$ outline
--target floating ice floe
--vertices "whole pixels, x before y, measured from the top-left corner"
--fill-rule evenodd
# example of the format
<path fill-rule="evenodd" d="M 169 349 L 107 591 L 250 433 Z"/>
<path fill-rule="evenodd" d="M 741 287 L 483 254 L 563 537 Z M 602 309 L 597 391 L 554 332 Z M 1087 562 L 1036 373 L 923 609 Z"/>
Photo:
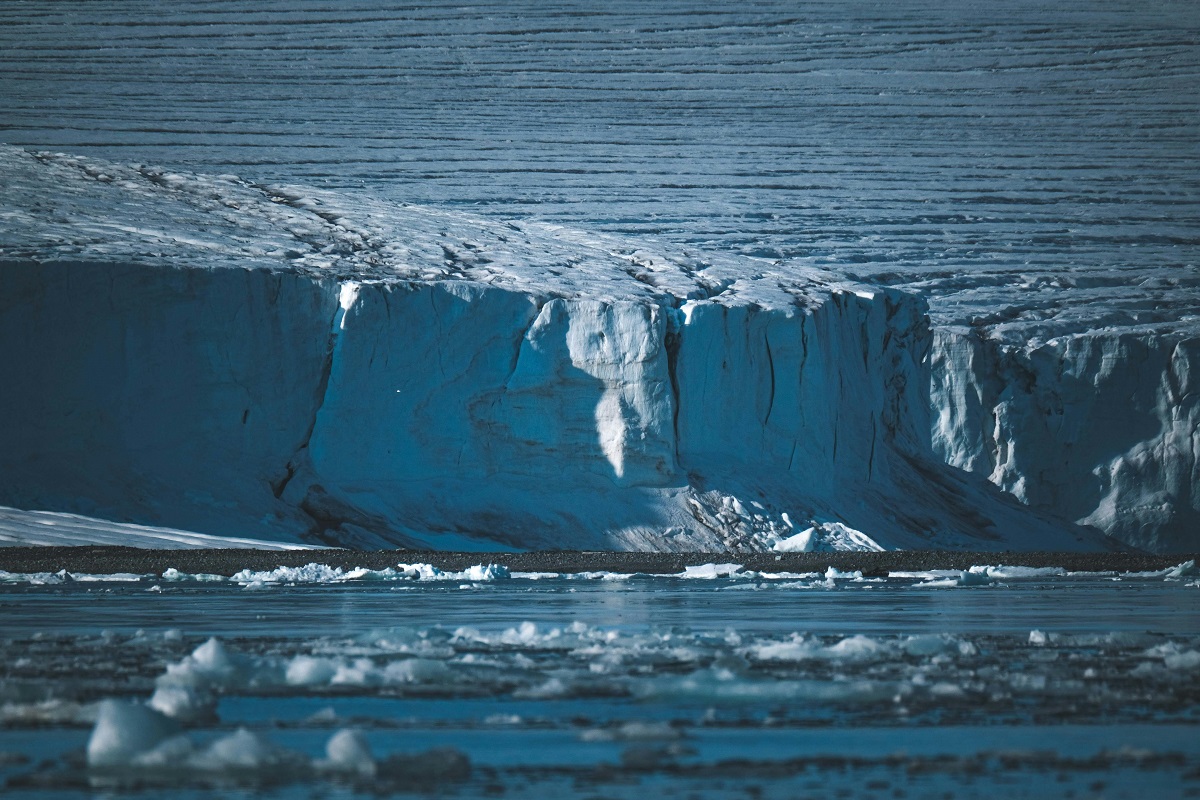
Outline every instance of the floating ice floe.
<path fill-rule="evenodd" d="M 353 782 L 409 772 L 414 762 L 375 756 L 362 732 L 336 730 L 347 720 L 328 708 L 311 718 L 330 735 L 321 755 L 314 740 L 307 755 L 281 750 L 255 722 L 244 732 L 236 726 L 247 721 L 242 703 L 222 700 L 222 726 L 216 726 L 214 698 L 254 698 L 252 705 L 278 698 L 282 710 L 297 697 L 327 697 L 339 705 L 351 697 L 494 697 L 506 701 L 579 699 L 603 696 L 670 702 L 677 711 L 668 719 L 600 718 L 577 729 L 582 742 L 615 743 L 690 740 L 689 721 L 709 708 L 743 709 L 755 703 L 809 710 L 831 707 L 876 719 L 880 713 L 1020 713 L 1034 702 L 1059 708 L 1091 707 L 1119 696 L 1142 706 L 1147 685 L 1154 687 L 1160 708 L 1183 708 L 1200 666 L 1200 638 L 1143 633 L 1062 633 L 1043 629 L 999 634 L 868 634 L 774 633 L 670 627 L 601 628 L 580 622 L 558 625 L 528 622 L 491 629 L 401 628 L 370 632 L 351 639 L 339 636 L 264 642 L 207 640 L 167 665 L 148 704 L 112 700 L 94 705 L 87 763 L 96 774 L 172 781 L 178 774 L 199 779 L 226 771 L 252 781 L 282 767 L 310 778 Z M 500 706 L 482 722 L 491 726 L 541 724 Z M 116 644 L 131 649 L 161 647 L 166 639 L 145 637 Z M 90 719 L 65 715 L 56 724 L 82 727 Z"/>
<path fill-rule="evenodd" d="M 893 571 L 889 572 L 889 578 L 919 580 L 914 586 L 923 588 L 983 586 L 992 585 L 1001 580 L 1031 580 L 1070 577 L 1078 574 L 1069 572 L 1061 567 L 1035 567 L 1000 565 L 975 565 L 966 570 L 949 570 Z"/>
<path fill-rule="evenodd" d="M 243 727 L 202 744 L 182 731 L 178 723 L 150 707 L 131 702 L 110 699 L 100 702 L 98 716 L 86 747 L 87 767 L 99 775 L 152 776 L 158 783 L 187 783 L 195 777 L 220 774 L 223 780 L 286 783 L 318 777 L 371 781 L 378 777 L 409 783 L 414 777 L 442 781 L 464 778 L 470 771 L 470 760 L 458 750 L 442 748 L 415 755 L 394 754 L 380 761 L 375 758 L 364 733 L 354 729 L 335 730 L 326 743 L 323 758 L 311 759 L 302 753 L 282 748 L 259 734 Z"/>
<path fill-rule="evenodd" d="M 848 663 L 867 663 L 904 655 L 927 657 L 946 653 L 967 655 L 974 653 L 974 646 L 949 635 L 915 635 L 896 640 L 884 640 L 863 635 L 857 635 L 846 637 L 832 644 L 827 644 L 816 638 L 794 635 L 790 640 L 769 642 L 748 647 L 744 652 L 747 657 L 756 661 L 780 661 L 784 662 L 817 661 Z"/>
<path fill-rule="evenodd" d="M 709 563 L 704 565 L 692 566 L 687 566 L 678 577 L 693 579 L 704 579 L 708 580 L 725 577 L 731 577 L 741 572 L 745 569 L 743 565 L 732 563 L 725 563 L 719 564 Z"/>
<path fill-rule="evenodd" d="M 85 703 L 64 699 L 47 699 L 31 702 L 15 702 L 11 701 L 0 703 L 0 726 L 62 726 L 95 723 L 98 713 L 98 705 L 94 703 Z"/>
<path fill-rule="evenodd" d="M 227 578 L 218 575 L 185 573 L 173 568 L 163 572 L 163 579 L 173 581 L 230 582 L 249 587 L 280 584 L 328 584 L 358 581 L 488 581 L 512 578 L 507 566 L 495 564 L 477 564 L 460 571 L 444 571 L 428 563 L 398 564 L 394 567 L 376 570 L 363 567 L 343 568 L 314 562 L 300 567 L 281 566 L 270 570 L 258 570 L 244 569 Z"/>
<path fill-rule="evenodd" d="M 152 708 L 136 703 L 130 703 L 114 700 L 105 700 L 100 705 L 97 719 L 86 749 L 87 761 L 90 766 L 103 767 L 127 765 L 139 756 L 151 750 L 179 731 L 179 724 Z"/>
<path fill-rule="evenodd" d="M 125 583 L 142 581 L 147 576 L 131 573 L 109 573 L 105 574 L 71 573 L 64 569 L 57 572 L 14 573 L 0 570 L 0 583 L 26 583 L 32 585 L 59 585 L 71 583 L 96 583 L 100 582 Z"/>
<path fill-rule="evenodd" d="M 322 772 L 351 774 L 366 778 L 372 777 L 376 774 L 378 767 L 365 736 L 361 731 L 350 729 L 337 730 L 326 743 L 325 758 L 315 762 L 314 766 Z"/>

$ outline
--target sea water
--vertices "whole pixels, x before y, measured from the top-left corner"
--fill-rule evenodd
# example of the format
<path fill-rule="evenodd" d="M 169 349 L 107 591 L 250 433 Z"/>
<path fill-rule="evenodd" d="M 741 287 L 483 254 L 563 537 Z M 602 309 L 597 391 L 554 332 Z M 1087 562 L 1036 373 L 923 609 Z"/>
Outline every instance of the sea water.
<path fill-rule="evenodd" d="M 400 792 L 454 796 L 642 797 L 646 795 L 736 797 L 853 796 L 1183 796 L 1200 792 L 1200 583 L 1188 567 L 1154 573 L 1081 575 L 1052 570 L 907 573 L 872 579 L 853 573 L 773 575 L 719 567 L 685 576 L 565 575 L 488 570 L 420 575 L 403 569 L 352 576 L 315 572 L 243 574 L 240 581 L 192 576 L 6 576 L 0 588 L 0 772 L 12 797 L 75 797 L 143 791 L 212 797 L 236 792 L 325 797 Z"/>

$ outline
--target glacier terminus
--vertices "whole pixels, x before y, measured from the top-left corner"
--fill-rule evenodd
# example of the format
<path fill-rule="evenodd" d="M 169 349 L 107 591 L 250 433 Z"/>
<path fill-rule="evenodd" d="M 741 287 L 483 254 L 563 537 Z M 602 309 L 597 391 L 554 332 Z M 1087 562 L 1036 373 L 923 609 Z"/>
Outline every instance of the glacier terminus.
<path fill-rule="evenodd" d="M 1193 475 L 1194 339 L 1109 331 L 1017 349 L 951 326 L 935 329 L 922 296 L 818 270 L 745 256 L 652 245 L 542 222 L 498 222 L 459 211 L 396 204 L 370 197 L 9 148 L 2 150 L 6 197 L 2 327 L 6 381 L 0 412 L 7 421 L 0 458 L 6 504 L 260 539 L 369 547 L 763 550 L 802 540 L 806 548 L 1094 549 L 1118 545 L 1184 549 Z M 1137 440 L 1109 461 L 1116 419 L 1136 421 Z M 1079 480 L 1076 452 L 1088 457 L 1090 481 Z"/>
<path fill-rule="evenodd" d="M 66 7 L 37 1 L 0 9 L 0 462 L 0 539 L 41 542 L 54 530 L 76 542 L 84 517 L 111 534 L 176 541 L 216 535 L 279 544 L 476 549 L 764 550 L 890 548 L 1195 551 L 1200 517 L 1198 192 L 1197 11 L 1189 4 L 1077 3 L 981 8 L 952 4 L 758 4 L 752 9 L 626 3 L 394 7 L 367 0 L 338 9 L 310 0 L 252 10 L 226 0 L 168 11 L 142 1 Z"/>

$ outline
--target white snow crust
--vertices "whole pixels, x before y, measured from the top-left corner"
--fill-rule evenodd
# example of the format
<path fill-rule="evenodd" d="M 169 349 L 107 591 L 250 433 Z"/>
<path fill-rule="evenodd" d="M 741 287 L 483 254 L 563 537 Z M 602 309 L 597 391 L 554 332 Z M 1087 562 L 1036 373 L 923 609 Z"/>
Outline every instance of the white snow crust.
<path fill-rule="evenodd" d="M 886 549 L 862 532 L 853 529 L 840 522 L 827 522 L 817 524 L 791 536 L 775 541 L 771 548 L 775 552 L 821 552 L 844 551 L 882 551 Z"/>

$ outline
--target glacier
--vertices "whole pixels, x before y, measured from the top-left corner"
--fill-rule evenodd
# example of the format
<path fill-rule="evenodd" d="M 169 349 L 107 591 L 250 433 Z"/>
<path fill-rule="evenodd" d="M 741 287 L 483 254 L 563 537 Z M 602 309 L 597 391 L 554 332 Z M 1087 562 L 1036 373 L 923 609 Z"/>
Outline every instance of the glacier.
<path fill-rule="evenodd" d="M 640 547 L 772 547 L 812 528 L 809 545 L 951 546 L 965 527 L 1035 547 L 1045 526 L 1152 550 L 1196 549 L 1196 412 L 1193 371 L 1200 294 L 1195 90 L 1200 19 L 1195 5 L 1100 2 L 995 6 L 763 3 L 721 10 L 686 0 L 659 8 L 618 0 L 582 14 L 570 3 L 334 7 L 322 0 L 267 3 L 251 14 L 236 0 L 163 11 L 159 3 L 96 1 L 77 8 L 36 1 L 0 8 L 0 107 L 4 107 L 0 254 L 30 303 L 5 299 L 7 363 L 29 370 L 1 394 L 7 411 L 0 503 L 130 523 L 295 542 L 302 536 L 369 543 L 378 529 L 399 541 L 431 532 L 394 528 L 397 513 L 436 529 L 444 546 L 482 545 L 475 529 L 495 527 L 475 508 L 456 534 L 428 501 L 453 491 L 446 465 L 471 462 L 488 480 L 462 488 L 479 506 L 501 473 L 529 512 L 507 536 L 532 543 L 556 526 L 597 514 L 578 541 Z M 423 298 L 447 322 L 465 308 L 497 314 L 483 362 L 445 352 L 462 381 L 383 400 L 363 377 L 384 357 L 394 383 L 417 353 L 383 346 L 382 335 L 428 334 L 427 321 L 378 327 L 367 315 Z M 79 293 L 78 318 L 54 311 L 28 274 L 38 265 Z M 553 510 L 537 499 L 568 480 L 539 456 L 570 451 L 580 497 Z M 890 302 L 901 307 L 887 342 L 855 345 L 842 335 L 857 325 L 874 337 Z M 31 332 L 77 320 L 97 334 L 90 355 L 69 338 Z M 175 293 L 157 322 L 138 309 L 156 280 Z M 134 357 L 198 367 L 165 385 Z M 10 539 L 49 525 L 14 508 L 4 522 Z M 546 410 L 540 395 L 558 379 L 579 397 Z M 87 305 L 108 292 L 121 313 L 89 322 Z M 386 423 L 405 397 L 424 428 Z M 157 344 L 152 331 L 180 324 L 187 341 Z M 251 359 L 243 349 L 287 341 L 288 352 Z M 718 351 L 751 363 L 741 372 L 716 369 Z M 192 402 L 211 415 L 203 431 L 180 410 Z M 155 400 L 128 409 L 118 382 Z M 55 358 L 77 370 L 75 384 L 40 362 Z M 873 346 L 872 374 L 866 384 L 855 360 Z M 409 460 L 367 475 L 393 450 Z M 434 485 L 411 480 L 427 457 Z M 1013 511 L 983 481 L 1034 512 Z M 436 409 L 469 402 L 454 420 Z M 270 303 L 300 303 L 286 319 Z"/>
<path fill-rule="evenodd" d="M 4 183 L 0 371 L 8 376 L 0 402 L 0 503 L 248 538 L 366 547 L 763 550 L 809 529 L 865 532 L 874 547 L 974 549 L 1088 549 L 1163 542 L 1100 534 L 1113 492 L 1098 499 L 1087 528 L 1017 478 L 1001 486 L 1031 505 L 1021 505 L 979 476 L 992 453 L 983 425 L 990 396 L 977 387 L 1006 373 L 954 367 L 977 358 L 974 350 L 951 348 L 918 295 L 856 282 L 831 272 L 734 255 L 684 251 L 538 222 L 497 222 L 456 211 L 397 205 L 371 196 L 283 186 L 5 147 L 0 152 Z M 1005 460 L 996 474 L 1012 477 L 1034 458 Z M 973 391 L 979 398 L 974 415 L 953 410 Z M 1015 424 L 1004 432 L 1027 446 Z"/>

